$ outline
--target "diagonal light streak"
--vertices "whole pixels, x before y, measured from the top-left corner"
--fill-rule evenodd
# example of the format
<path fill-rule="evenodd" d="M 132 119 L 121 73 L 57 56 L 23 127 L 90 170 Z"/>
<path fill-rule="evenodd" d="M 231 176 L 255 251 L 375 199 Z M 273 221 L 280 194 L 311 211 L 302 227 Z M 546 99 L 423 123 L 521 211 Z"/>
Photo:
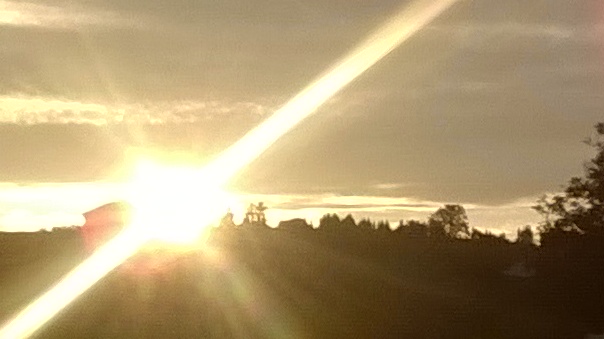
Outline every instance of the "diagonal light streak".
<path fill-rule="evenodd" d="M 424 0 L 416 2 L 402 10 L 394 17 L 378 29 L 346 56 L 320 77 L 309 85 L 260 125 L 251 131 L 225 151 L 212 163 L 208 167 L 209 174 L 219 180 L 221 184 L 227 181 L 237 172 L 254 160 L 275 142 L 342 89 L 398 46 L 408 39 L 450 7 L 459 0 Z"/>
<path fill-rule="evenodd" d="M 421 0 L 404 9 L 378 29 L 356 48 L 323 75 L 303 90 L 270 117 L 226 150 L 216 159 L 200 172 L 213 187 L 221 186 L 266 150 L 276 141 L 356 78 L 458 1 L 459 0 Z M 128 228 L 94 253 L 37 300 L 28 306 L 0 330 L 0 338 L 22 338 L 30 336 L 65 307 L 99 280 L 137 251 L 147 240 L 139 225 Z M 161 200 L 171 197 L 156 197 Z"/>
<path fill-rule="evenodd" d="M 55 316 L 58 312 L 69 304 L 107 274 L 135 253 L 147 241 L 133 228 L 129 228 L 119 234 L 96 251 L 80 265 L 65 276 L 51 289 L 20 312 L 13 320 L 0 330 L 0 339 L 25 338 L 31 336 L 36 330 Z"/>

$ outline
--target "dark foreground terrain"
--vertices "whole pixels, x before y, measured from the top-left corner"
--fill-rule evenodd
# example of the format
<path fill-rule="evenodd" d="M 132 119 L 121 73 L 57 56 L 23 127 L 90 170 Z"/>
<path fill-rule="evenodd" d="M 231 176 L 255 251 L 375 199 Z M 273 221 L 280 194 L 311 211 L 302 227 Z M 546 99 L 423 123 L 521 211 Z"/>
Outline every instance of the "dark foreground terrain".
<path fill-rule="evenodd" d="M 475 232 L 471 239 L 434 238 L 403 228 L 393 232 L 382 228 L 368 230 L 342 222 L 338 226 L 313 228 L 298 225 L 273 229 L 256 225 L 217 228 L 206 246 L 196 251 L 175 255 L 165 251 L 134 258 L 124 267 L 117 269 L 82 296 L 37 333 L 38 338 L 182 338 L 205 337 L 219 338 L 240 337 L 248 338 L 389 337 L 425 338 L 583 338 L 589 333 L 601 333 L 604 325 L 604 247 L 600 238 L 550 234 L 547 245 L 540 247 Z M 87 256 L 77 227 L 49 232 L 0 234 L 0 316 L 3 322 Z"/>

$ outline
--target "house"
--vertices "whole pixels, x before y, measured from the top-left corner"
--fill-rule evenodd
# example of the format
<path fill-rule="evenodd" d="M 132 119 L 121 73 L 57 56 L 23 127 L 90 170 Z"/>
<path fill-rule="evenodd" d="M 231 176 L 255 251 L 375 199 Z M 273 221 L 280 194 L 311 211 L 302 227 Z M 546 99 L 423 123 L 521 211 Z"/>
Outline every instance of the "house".
<path fill-rule="evenodd" d="M 131 206 L 125 202 L 113 202 L 101 206 L 87 212 L 83 213 L 85 219 L 85 223 L 81 228 L 81 233 L 86 247 L 91 250 L 104 243 L 119 232 L 129 223 L 131 214 Z"/>
<path fill-rule="evenodd" d="M 289 220 L 283 221 L 279 223 L 277 228 L 291 231 L 300 230 L 312 230 L 312 226 L 307 223 L 305 219 L 297 218 Z"/>

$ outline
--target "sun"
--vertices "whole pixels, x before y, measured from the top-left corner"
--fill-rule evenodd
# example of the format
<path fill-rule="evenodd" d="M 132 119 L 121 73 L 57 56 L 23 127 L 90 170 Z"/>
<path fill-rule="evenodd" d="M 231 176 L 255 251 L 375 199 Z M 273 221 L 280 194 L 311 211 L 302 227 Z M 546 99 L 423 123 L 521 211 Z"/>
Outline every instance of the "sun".
<path fill-rule="evenodd" d="M 133 205 L 133 213 L 130 227 L 137 229 L 148 241 L 172 244 L 190 245 L 204 239 L 212 225 L 216 225 L 221 217 L 231 208 L 241 205 L 235 196 L 223 190 L 218 182 L 204 171 L 192 166 L 174 166 L 164 165 L 147 160 L 142 160 L 137 164 L 134 177 L 128 186 L 127 192 L 128 200 Z"/>

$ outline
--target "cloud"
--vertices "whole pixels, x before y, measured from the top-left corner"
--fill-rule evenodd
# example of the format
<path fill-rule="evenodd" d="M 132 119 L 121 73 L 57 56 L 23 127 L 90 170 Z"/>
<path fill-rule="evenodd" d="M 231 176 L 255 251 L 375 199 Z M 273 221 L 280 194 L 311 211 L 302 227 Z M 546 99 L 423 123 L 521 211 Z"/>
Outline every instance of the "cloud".
<path fill-rule="evenodd" d="M 264 105 L 252 102 L 190 101 L 175 101 L 123 104 L 113 104 L 89 103 L 42 97 L 12 96 L 0 96 L 0 123 L 12 123 L 25 125 L 42 124 L 83 124 L 104 125 L 123 122 L 130 123 L 160 124 L 165 123 L 189 123 L 211 118 L 217 115 L 241 114 L 256 116 L 264 116 L 270 109 Z"/>
<path fill-rule="evenodd" d="M 380 190 L 390 190 L 397 189 L 401 188 L 405 186 L 405 184 L 397 183 L 382 183 L 374 185 L 371 187 Z"/>
<path fill-rule="evenodd" d="M 422 100 L 427 97 L 433 98 L 439 96 L 450 96 L 454 95 L 459 96 L 471 96 L 492 95 L 496 95 L 505 90 L 507 85 L 502 83 L 478 81 L 474 81 L 458 80 L 454 81 L 448 80 L 445 80 L 427 85 L 407 88 L 404 94 L 405 98 L 410 98 Z"/>
<path fill-rule="evenodd" d="M 427 29 L 452 35 L 471 38 L 482 37 L 493 38 L 502 36 L 516 38 L 535 38 L 557 40 L 595 38 L 600 31 L 604 28 L 600 25 L 585 25 L 577 26 L 554 23 L 548 24 L 540 23 L 521 23 L 510 21 L 511 22 L 489 23 L 452 24 L 446 25 L 432 25 Z"/>
<path fill-rule="evenodd" d="M 0 26 L 4 25 L 15 26 L 30 26 L 63 29 L 78 29 L 89 26 L 104 27 L 142 28 L 144 25 L 143 20 L 139 19 L 127 18 L 115 12 L 97 9 L 91 10 L 81 6 L 52 5 L 46 5 L 29 2 L 0 1 Z"/>
<path fill-rule="evenodd" d="M 476 27 L 476 33 L 484 33 L 489 32 L 498 35 L 510 35 L 522 37 L 544 38 L 555 39 L 568 39 L 582 33 L 584 29 L 578 30 L 577 27 L 558 25 L 523 24 L 512 23 L 480 27 Z"/>
<path fill-rule="evenodd" d="M 432 25 L 426 29 L 436 32 L 474 41 L 475 38 L 499 38 L 503 37 L 514 38 L 527 38 L 542 39 L 558 41 L 599 39 L 604 31 L 604 25 L 598 23 L 590 25 L 578 25 L 564 24 L 555 22 L 549 23 L 524 23 L 509 21 L 508 22 L 486 23 L 467 23 Z"/>
<path fill-rule="evenodd" d="M 432 212 L 446 203 L 401 197 L 390 197 L 366 195 L 339 195 L 326 193 L 324 194 L 298 194 L 294 195 L 272 194 L 241 194 L 242 200 L 251 201 L 263 201 L 271 208 L 292 210 L 305 209 L 353 210 L 358 211 L 372 211 L 393 210 L 417 212 Z M 476 208 L 476 205 L 467 204 L 466 208 L 471 209 Z"/>

